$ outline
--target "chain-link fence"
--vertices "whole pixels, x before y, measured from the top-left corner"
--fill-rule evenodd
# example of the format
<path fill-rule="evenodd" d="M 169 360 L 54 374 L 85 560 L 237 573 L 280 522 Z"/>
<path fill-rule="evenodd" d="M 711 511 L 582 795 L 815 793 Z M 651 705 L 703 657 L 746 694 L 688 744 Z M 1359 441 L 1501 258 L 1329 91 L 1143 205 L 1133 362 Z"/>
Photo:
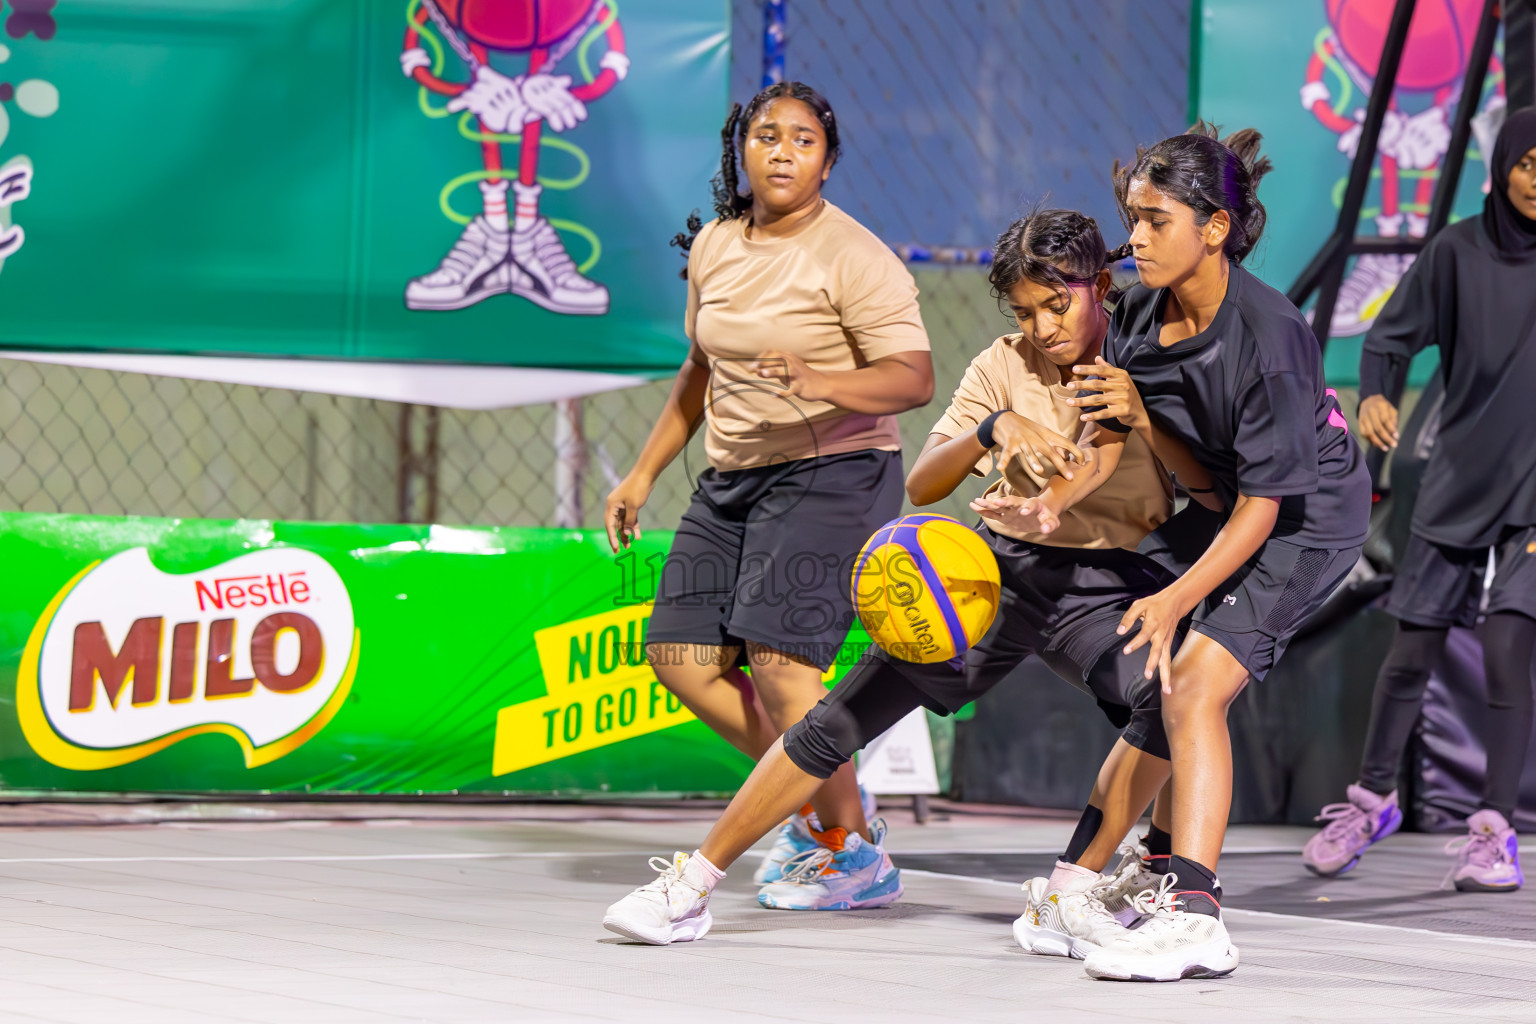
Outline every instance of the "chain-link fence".
<path fill-rule="evenodd" d="M 812 83 L 833 102 L 844 137 L 844 155 L 827 195 L 911 259 L 934 352 L 937 402 L 900 417 L 906 455 L 910 461 L 971 357 L 1007 327 L 990 295 L 978 256 L 1009 221 L 1038 199 L 1091 212 L 1111 237 L 1116 229 L 1107 176 L 1112 160 L 1184 126 L 1189 5 L 1171 0 L 1089 0 L 1071 5 L 1042 0 L 788 0 L 785 75 Z M 35 511 L 187 517 L 402 521 L 538 526 L 600 526 L 604 494 L 633 462 L 671 387 L 667 380 L 565 403 L 475 412 L 49 364 L 0 362 L 0 507 Z M 732 97 L 744 101 L 760 86 L 763 0 L 734 0 Z M 698 438 L 659 481 L 642 521 L 658 528 L 676 524 L 704 460 Z M 937 509 L 964 516 L 963 496 Z M 707 205 L 707 183 L 699 182 L 700 207 Z"/>

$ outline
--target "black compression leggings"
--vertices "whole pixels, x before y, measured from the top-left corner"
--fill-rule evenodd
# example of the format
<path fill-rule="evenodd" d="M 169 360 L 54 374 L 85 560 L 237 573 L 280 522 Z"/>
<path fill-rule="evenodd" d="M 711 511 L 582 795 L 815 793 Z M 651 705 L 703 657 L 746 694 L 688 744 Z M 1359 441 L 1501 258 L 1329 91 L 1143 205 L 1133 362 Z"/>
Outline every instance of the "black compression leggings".
<path fill-rule="evenodd" d="M 1482 636 L 1489 711 L 1485 728 L 1487 767 L 1482 805 L 1499 811 L 1508 820 L 1513 815 L 1533 722 L 1532 656 L 1536 649 L 1536 620 L 1515 612 L 1497 612 L 1487 617 Z M 1371 717 L 1359 783 L 1372 792 L 1386 795 L 1396 788 L 1401 757 L 1419 715 L 1428 678 L 1443 653 L 1448 629 L 1400 622 L 1374 691 Z"/>

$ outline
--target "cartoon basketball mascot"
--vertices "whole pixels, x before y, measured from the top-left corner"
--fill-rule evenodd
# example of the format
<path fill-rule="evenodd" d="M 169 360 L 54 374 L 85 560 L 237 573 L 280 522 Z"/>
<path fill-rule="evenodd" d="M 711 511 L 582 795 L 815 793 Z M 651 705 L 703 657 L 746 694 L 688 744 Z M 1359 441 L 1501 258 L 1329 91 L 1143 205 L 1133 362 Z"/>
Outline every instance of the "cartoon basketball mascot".
<path fill-rule="evenodd" d="M 537 174 L 543 129 L 563 134 L 588 118 L 586 104 L 608 93 L 629 71 L 622 30 L 609 0 L 412 0 L 400 63 L 404 74 L 432 93 L 450 97 L 443 108 L 432 109 L 423 96 L 423 109 L 436 116 L 465 112 L 478 120 L 479 132 L 466 134 L 482 143 L 483 172 L 475 172 L 484 204 L 434 271 L 408 282 L 405 305 L 412 310 L 450 310 L 464 308 L 497 294 L 512 293 L 560 315 L 604 315 L 609 309 L 608 289 L 582 275 L 551 222 L 540 213 L 541 186 Z M 573 76 L 554 73 L 560 61 L 575 50 L 585 73 L 587 46 L 600 35 L 607 43 L 596 75 L 573 87 Z M 438 38 L 447 44 L 471 73 L 469 82 L 449 82 L 440 77 L 443 55 Z M 526 70 L 513 76 L 491 66 L 493 55 L 504 68 L 507 55 L 527 55 Z M 516 176 L 503 177 L 502 145 L 519 145 Z M 515 200 L 510 219 L 507 205 L 509 184 Z"/>
<path fill-rule="evenodd" d="M 1450 124 L 1472 42 L 1484 5 L 1482 0 L 1421 0 L 1413 16 L 1392 100 L 1379 137 L 1380 204 L 1374 220 L 1380 237 L 1423 236 L 1438 170 L 1450 142 Z M 1302 105 L 1338 137 L 1337 149 L 1352 161 L 1359 142 L 1366 104 L 1378 67 L 1396 0 L 1325 0 L 1329 27 L 1319 32 L 1300 95 Z M 1331 331 L 1337 337 L 1364 333 L 1413 259 L 1410 255 L 1368 254 L 1358 257 L 1349 277 L 1342 283 Z M 1329 87 L 1330 70 L 1341 94 L 1335 102 Z M 1405 201 L 1402 194 L 1403 183 L 1411 183 L 1412 197 Z M 1497 95 L 1488 106 L 1503 105 Z"/>

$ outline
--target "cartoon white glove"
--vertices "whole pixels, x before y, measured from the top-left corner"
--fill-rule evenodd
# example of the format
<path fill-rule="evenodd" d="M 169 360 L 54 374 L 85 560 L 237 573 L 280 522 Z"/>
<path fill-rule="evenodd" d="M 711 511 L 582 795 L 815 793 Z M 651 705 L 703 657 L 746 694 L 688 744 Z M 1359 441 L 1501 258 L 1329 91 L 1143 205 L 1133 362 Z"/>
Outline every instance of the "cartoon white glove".
<path fill-rule="evenodd" d="M 1402 169 L 1423 170 L 1435 166 L 1448 149 L 1451 133 L 1444 108 L 1433 107 L 1413 116 L 1400 115 L 1400 129 L 1389 150 L 1383 131 L 1382 151 L 1396 160 Z"/>
<path fill-rule="evenodd" d="M 541 73 L 528 76 L 521 80 L 522 98 L 530 112 L 524 119 L 530 121 L 543 118 L 555 132 L 562 132 L 568 130 L 588 117 L 586 106 L 570 93 L 571 75 L 556 76 Z"/>
<path fill-rule="evenodd" d="M 1377 153 L 1397 159 L 1396 147 L 1407 119 L 1401 112 L 1389 109 L 1385 115 L 1378 139 Z M 1355 124 L 1340 135 L 1337 150 L 1353 160 L 1356 155 L 1366 113 L 1363 107 L 1354 111 Z"/>
<path fill-rule="evenodd" d="M 445 105 L 449 112 L 470 111 L 478 118 L 483 126 L 493 132 L 501 134 L 520 131 L 524 123 L 538 117 L 530 113 L 530 107 L 518 85 L 520 80 L 510 78 L 482 65 L 476 72 L 472 85 Z"/>
<path fill-rule="evenodd" d="M 1491 191 L 1491 170 L 1490 166 L 1492 150 L 1506 114 L 1507 104 L 1505 97 L 1495 94 L 1488 102 L 1484 109 L 1473 117 L 1471 128 L 1484 162 L 1485 176 L 1482 190 L 1486 194 Z"/>
<path fill-rule="evenodd" d="M 618 80 L 622 81 L 626 78 L 631 62 L 629 58 L 624 53 L 616 51 L 608 51 L 599 61 L 599 67 L 613 70 Z"/>
<path fill-rule="evenodd" d="M 1312 81 L 1304 84 L 1300 91 L 1301 106 L 1309 112 L 1318 100 L 1326 102 L 1332 98 L 1325 83 L 1321 81 Z"/>
<path fill-rule="evenodd" d="M 408 78 L 412 77 L 414 71 L 418 68 L 430 68 L 432 63 L 430 56 L 424 49 L 418 47 L 407 49 L 400 54 L 400 63 L 403 74 Z"/>

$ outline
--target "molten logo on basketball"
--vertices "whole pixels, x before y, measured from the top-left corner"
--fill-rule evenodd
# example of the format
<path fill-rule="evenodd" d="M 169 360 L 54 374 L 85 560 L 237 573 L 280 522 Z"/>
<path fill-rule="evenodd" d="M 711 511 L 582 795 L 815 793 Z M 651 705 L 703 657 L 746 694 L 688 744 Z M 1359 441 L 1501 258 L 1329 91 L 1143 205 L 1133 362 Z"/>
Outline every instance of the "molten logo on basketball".
<path fill-rule="evenodd" d="M 298 748 L 331 720 L 350 690 L 360 649 L 350 597 L 338 573 L 318 554 L 290 547 L 257 551 L 193 574 L 174 574 L 157 569 L 145 548 L 135 548 L 88 567 L 58 593 L 38 620 L 23 653 L 17 684 L 18 713 L 25 737 L 37 753 L 51 763 L 74 770 L 104 769 L 132 762 L 194 735 L 221 732 L 241 746 L 247 768 L 268 763 Z"/>

